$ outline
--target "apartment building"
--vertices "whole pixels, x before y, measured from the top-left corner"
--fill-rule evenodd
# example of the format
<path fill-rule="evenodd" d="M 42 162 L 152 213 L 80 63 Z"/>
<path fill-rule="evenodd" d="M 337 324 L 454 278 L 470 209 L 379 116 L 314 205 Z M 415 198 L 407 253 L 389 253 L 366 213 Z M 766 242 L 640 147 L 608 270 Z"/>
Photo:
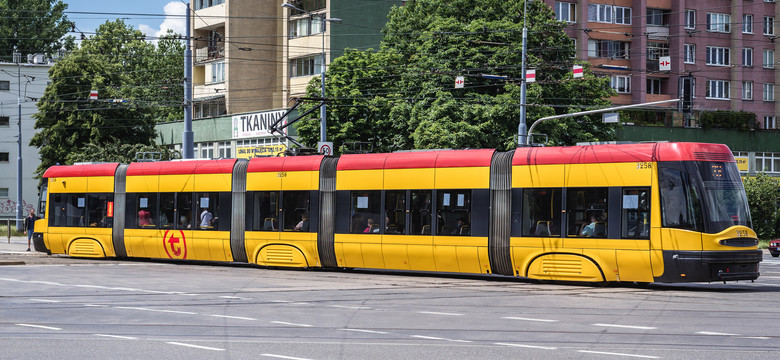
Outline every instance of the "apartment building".
<path fill-rule="evenodd" d="M 557 18 L 570 24 L 565 30 L 576 44 L 578 58 L 589 62 L 595 74 L 609 77 L 617 95 L 611 99 L 615 105 L 642 103 L 686 97 L 690 91 L 691 113 L 676 112 L 678 104 L 651 107 L 663 128 L 623 127 L 624 140 L 679 140 L 721 142 L 729 144 L 736 155 L 749 159 L 743 171 L 766 171 L 780 176 L 780 133 L 773 131 L 778 128 L 777 118 L 780 113 L 780 101 L 775 94 L 780 75 L 776 70 L 780 53 L 780 33 L 774 19 L 780 19 L 780 9 L 773 0 L 573 0 L 560 1 L 544 0 L 554 11 Z M 716 110 L 747 111 L 756 114 L 756 131 L 749 133 L 725 130 L 722 134 L 700 128 L 699 118 L 702 113 Z"/>
<path fill-rule="evenodd" d="M 19 153 L 17 140 L 19 132 L 19 100 L 21 96 L 22 173 L 22 195 L 23 217 L 31 208 L 37 211 L 38 189 L 39 180 L 35 178 L 35 171 L 40 164 L 38 149 L 29 145 L 30 140 L 35 133 L 33 114 L 37 113 L 36 100 L 42 97 L 48 82 L 48 71 L 52 65 L 41 55 L 34 55 L 26 62 L 20 64 L 12 63 L 0 63 L 0 219 L 16 219 L 17 197 L 17 160 Z"/>

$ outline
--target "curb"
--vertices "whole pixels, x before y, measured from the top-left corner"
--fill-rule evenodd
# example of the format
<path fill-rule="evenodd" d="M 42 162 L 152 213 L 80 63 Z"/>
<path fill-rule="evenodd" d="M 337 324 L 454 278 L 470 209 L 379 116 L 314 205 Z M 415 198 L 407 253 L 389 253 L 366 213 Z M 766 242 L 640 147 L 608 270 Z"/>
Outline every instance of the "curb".
<path fill-rule="evenodd" d="M 9 265 L 25 265 L 25 262 L 23 261 L 0 261 L 0 266 Z"/>

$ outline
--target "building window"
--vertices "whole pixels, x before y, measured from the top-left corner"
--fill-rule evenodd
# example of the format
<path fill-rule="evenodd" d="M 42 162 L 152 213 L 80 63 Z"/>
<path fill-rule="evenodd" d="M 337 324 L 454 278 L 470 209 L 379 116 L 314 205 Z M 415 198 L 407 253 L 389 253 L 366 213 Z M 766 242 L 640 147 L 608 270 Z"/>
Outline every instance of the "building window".
<path fill-rule="evenodd" d="M 218 146 L 219 156 L 219 158 L 223 159 L 227 159 L 232 158 L 231 155 L 231 150 L 232 146 L 230 141 L 225 141 L 227 142 L 220 142 Z"/>
<path fill-rule="evenodd" d="M 204 143 L 195 144 L 197 149 L 199 146 L 200 148 L 199 158 L 204 159 L 213 159 L 214 157 L 214 149 L 213 144 L 208 142 L 204 142 Z"/>
<path fill-rule="evenodd" d="M 774 17 L 763 17 L 763 34 L 766 35 L 772 36 L 775 34 L 774 27 Z"/>
<path fill-rule="evenodd" d="M 749 14 L 744 14 L 743 17 L 743 22 L 742 31 L 743 33 L 752 34 L 753 32 L 753 15 Z"/>
<path fill-rule="evenodd" d="M 588 4 L 588 21 L 592 22 L 613 23 L 613 5 L 596 4 Z"/>
<path fill-rule="evenodd" d="M 0 127 L 9 127 L 10 125 L 10 117 L 8 116 L 0 116 Z"/>
<path fill-rule="evenodd" d="M 0 188 L 0 198 L 8 198 L 9 196 L 9 189 L 7 188 Z"/>
<path fill-rule="evenodd" d="M 774 50 L 764 49 L 763 52 L 763 67 L 766 68 L 774 68 Z"/>
<path fill-rule="evenodd" d="M 780 172 L 780 153 L 762 153 L 756 152 L 756 165 L 757 171 L 770 172 L 776 173 Z"/>
<path fill-rule="evenodd" d="M 742 99 L 745 100 L 753 100 L 753 82 L 751 81 L 743 81 L 742 86 Z"/>
<path fill-rule="evenodd" d="M 696 10 L 685 10 L 685 28 L 688 29 L 695 29 L 696 20 L 695 11 Z"/>
<path fill-rule="evenodd" d="M 753 65 L 753 49 L 751 48 L 743 48 L 742 51 L 742 65 L 748 67 L 752 67 Z"/>
<path fill-rule="evenodd" d="M 222 4 L 226 1 L 224 0 L 197 0 L 193 1 L 194 10 L 198 10 L 218 5 Z"/>
<path fill-rule="evenodd" d="M 629 7 L 615 6 L 615 11 L 614 22 L 615 24 L 630 25 L 632 24 L 631 17 L 632 19 L 632 9 Z"/>
<path fill-rule="evenodd" d="M 313 75 L 320 74 L 321 70 L 322 62 L 322 55 L 314 55 L 290 60 L 290 77 L 310 76 Z"/>
<path fill-rule="evenodd" d="M 0 162 L 9 162 L 9 152 L 0 152 Z"/>
<path fill-rule="evenodd" d="M 289 37 L 292 38 L 307 36 L 324 32 L 324 24 L 325 14 L 321 14 L 319 15 L 315 15 L 293 20 L 290 21 L 288 27 Z"/>
<path fill-rule="evenodd" d="M 326 0 L 289 0 L 287 2 L 298 8 L 303 10 L 307 12 L 310 12 L 318 10 L 325 9 L 326 5 Z M 293 9 L 291 13 L 294 15 L 301 15 L 306 13 Z"/>
<path fill-rule="evenodd" d="M 611 76 L 611 87 L 619 93 L 630 93 L 630 76 Z"/>
<path fill-rule="evenodd" d="M 730 32 L 730 24 L 731 20 L 729 14 L 713 13 L 707 13 L 706 24 L 706 30 L 714 32 L 722 32 L 726 33 Z"/>
<path fill-rule="evenodd" d="M 223 96 L 208 100 L 195 100 L 193 103 L 193 119 L 216 117 L 226 114 L 225 98 Z"/>
<path fill-rule="evenodd" d="M 708 46 L 706 49 L 706 65 L 726 66 L 730 65 L 730 56 L 729 58 L 730 49 L 726 47 L 715 47 Z"/>
<path fill-rule="evenodd" d="M 764 116 L 763 119 L 763 129 L 775 129 L 776 127 L 776 117 L 774 116 Z M 776 170 L 780 171 L 780 168 L 776 168 Z"/>
<path fill-rule="evenodd" d="M 4 80 L 2 81 L 0 81 L 0 91 L 9 91 L 10 89 L 10 81 Z"/>
<path fill-rule="evenodd" d="M 774 84 L 772 83 L 764 83 L 763 86 L 763 101 L 774 101 Z"/>
<path fill-rule="evenodd" d="M 576 22 L 576 3 L 561 2 L 557 1 L 555 3 L 555 12 L 557 20 L 572 23 Z"/>
<path fill-rule="evenodd" d="M 598 40 L 588 39 L 588 56 L 591 57 L 610 58 L 625 59 L 629 59 L 629 53 L 630 43 L 628 42 L 613 41 L 607 40 Z"/>
<path fill-rule="evenodd" d="M 647 60 L 657 60 L 663 56 L 669 56 L 669 42 L 655 42 L 647 41 Z"/>
<path fill-rule="evenodd" d="M 670 18 L 670 10 L 658 9 L 647 9 L 647 26 L 669 26 Z"/>
<path fill-rule="evenodd" d="M 695 44 L 684 44 L 684 63 L 693 64 L 695 63 Z"/>
<path fill-rule="evenodd" d="M 217 83 L 224 82 L 225 80 L 225 62 L 223 61 L 219 61 L 221 62 L 216 62 L 211 64 L 212 79 L 211 83 Z"/>
<path fill-rule="evenodd" d="M 661 79 L 647 78 L 646 82 L 647 88 L 647 94 L 661 94 L 661 87 L 662 83 Z"/>
<path fill-rule="evenodd" d="M 721 80 L 707 80 L 706 98 L 711 99 L 716 99 L 729 100 L 729 81 Z"/>

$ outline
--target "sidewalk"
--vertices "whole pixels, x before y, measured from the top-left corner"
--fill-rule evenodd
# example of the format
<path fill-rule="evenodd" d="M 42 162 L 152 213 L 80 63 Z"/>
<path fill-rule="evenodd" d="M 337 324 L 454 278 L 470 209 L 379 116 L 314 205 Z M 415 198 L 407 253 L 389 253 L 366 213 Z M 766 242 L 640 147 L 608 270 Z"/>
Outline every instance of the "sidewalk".
<path fill-rule="evenodd" d="M 3 234 L 0 238 L 0 254 L 14 254 L 18 255 L 25 254 L 44 254 L 42 253 L 37 253 L 35 250 L 33 245 L 31 244 L 30 248 L 31 248 L 30 252 L 27 252 L 27 240 L 26 236 L 11 236 L 10 243 L 7 234 Z"/>

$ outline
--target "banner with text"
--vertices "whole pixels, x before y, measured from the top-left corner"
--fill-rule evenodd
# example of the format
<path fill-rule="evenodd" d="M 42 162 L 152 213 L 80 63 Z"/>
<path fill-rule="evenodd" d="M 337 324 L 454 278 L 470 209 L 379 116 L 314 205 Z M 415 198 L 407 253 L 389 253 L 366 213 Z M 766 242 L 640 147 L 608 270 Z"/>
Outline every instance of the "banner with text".
<path fill-rule="evenodd" d="M 270 136 L 269 127 L 279 119 L 287 110 L 277 110 L 275 111 L 271 111 L 238 115 L 232 116 L 233 139 L 262 137 Z M 279 126 L 286 124 L 286 118 Z"/>
<path fill-rule="evenodd" d="M 236 157 L 242 159 L 249 159 L 259 157 L 267 157 L 278 156 L 282 155 L 286 149 L 286 145 L 262 145 L 260 146 L 255 146 L 237 147 L 237 153 Z"/>

